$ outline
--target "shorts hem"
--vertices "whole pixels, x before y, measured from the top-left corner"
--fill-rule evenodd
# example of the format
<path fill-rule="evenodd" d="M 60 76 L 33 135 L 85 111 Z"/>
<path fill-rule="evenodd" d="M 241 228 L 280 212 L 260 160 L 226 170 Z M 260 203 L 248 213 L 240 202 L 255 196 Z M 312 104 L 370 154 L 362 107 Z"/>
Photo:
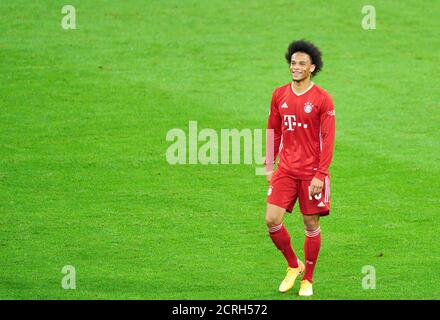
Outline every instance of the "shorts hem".
<path fill-rule="evenodd" d="M 267 204 L 270 204 L 275 205 L 282 208 L 286 210 L 286 212 L 291 213 L 293 209 L 286 208 L 285 206 L 278 203 L 271 202 L 267 201 Z"/>
<path fill-rule="evenodd" d="M 317 215 L 319 214 L 321 216 L 328 216 L 330 214 L 330 210 L 325 210 L 327 211 L 310 212 L 305 212 L 301 211 L 302 214 L 305 215 Z"/>

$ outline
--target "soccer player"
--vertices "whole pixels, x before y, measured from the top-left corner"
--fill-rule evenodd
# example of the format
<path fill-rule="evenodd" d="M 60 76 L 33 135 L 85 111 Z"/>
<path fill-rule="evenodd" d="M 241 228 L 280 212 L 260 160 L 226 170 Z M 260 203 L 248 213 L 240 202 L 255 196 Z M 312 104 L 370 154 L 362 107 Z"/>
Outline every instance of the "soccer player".
<path fill-rule="evenodd" d="M 267 128 L 273 130 L 273 139 L 267 139 L 266 152 L 266 170 L 269 187 L 267 200 L 266 221 L 270 237 L 275 245 L 283 254 L 288 264 L 287 273 L 279 288 L 279 292 L 286 292 L 292 288 L 297 277 L 304 273 L 299 292 L 300 296 L 313 296 L 312 279 L 321 244 L 320 216 L 327 216 L 330 211 L 330 178 L 328 169 L 332 159 L 335 136 L 335 111 L 331 96 L 326 91 L 310 81 L 323 67 L 320 50 L 313 44 L 307 41 L 299 40 L 291 43 L 285 56 L 289 65 L 293 81 L 277 88 L 273 91 Z M 298 259 L 291 245 L 290 236 L 283 223 L 285 212 L 291 212 L 298 198 L 306 235 L 304 246 L 305 264 Z M 278 156 L 279 160 L 275 172 L 273 167 Z"/>

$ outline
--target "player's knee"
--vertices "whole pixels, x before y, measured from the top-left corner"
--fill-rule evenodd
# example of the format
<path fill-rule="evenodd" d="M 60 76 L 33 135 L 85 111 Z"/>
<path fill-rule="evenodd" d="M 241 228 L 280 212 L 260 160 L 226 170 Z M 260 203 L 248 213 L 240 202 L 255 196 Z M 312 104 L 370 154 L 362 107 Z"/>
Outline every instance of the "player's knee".
<path fill-rule="evenodd" d="M 277 226 L 282 223 L 285 210 L 285 209 L 282 208 L 274 205 L 268 204 L 266 212 L 266 225 L 268 228 L 272 228 Z"/>
<path fill-rule="evenodd" d="M 269 216 L 266 216 L 266 225 L 268 228 L 272 228 L 280 224 L 281 222 L 277 219 L 273 217 Z"/>
<path fill-rule="evenodd" d="M 319 228 L 319 221 L 309 221 L 304 223 L 305 229 L 308 231 L 313 231 Z"/>
<path fill-rule="evenodd" d="M 271 214 L 269 211 L 266 215 L 266 225 L 268 228 L 272 228 L 277 226 L 282 223 L 282 217 L 277 216 L 279 215 Z"/>
<path fill-rule="evenodd" d="M 304 217 L 304 226 L 307 231 L 313 231 L 320 227 L 319 221 L 319 217 L 315 216 L 311 216 L 307 217 Z"/>

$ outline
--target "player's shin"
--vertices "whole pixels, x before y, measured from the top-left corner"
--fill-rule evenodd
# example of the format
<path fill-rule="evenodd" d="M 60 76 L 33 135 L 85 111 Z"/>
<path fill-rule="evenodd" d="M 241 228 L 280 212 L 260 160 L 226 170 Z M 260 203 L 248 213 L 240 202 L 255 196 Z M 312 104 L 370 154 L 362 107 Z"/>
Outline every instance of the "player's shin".
<path fill-rule="evenodd" d="M 294 268 L 298 268 L 298 260 L 295 254 L 291 245 L 291 241 L 290 236 L 287 230 L 282 223 L 276 226 L 269 228 L 269 234 L 273 242 L 277 248 L 281 251 L 285 258 L 287 262 L 289 267 Z"/>
<path fill-rule="evenodd" d="M 321 237 L 320 226 L 318 228 L 312 231 L 305 230 L 306 236 L 304 247 L 304 251 L 306 263 L 306 269 L 305 274 L 303 279 L 312 282 L 313 273 L 315 268 L 319 253 L 321 244 Z"/>

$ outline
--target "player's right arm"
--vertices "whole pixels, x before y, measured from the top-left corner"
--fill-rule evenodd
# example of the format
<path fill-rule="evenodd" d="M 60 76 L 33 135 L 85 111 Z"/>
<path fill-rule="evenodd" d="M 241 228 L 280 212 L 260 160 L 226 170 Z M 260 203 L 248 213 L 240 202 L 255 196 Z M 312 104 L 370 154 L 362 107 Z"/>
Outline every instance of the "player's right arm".
<path fill-rule="evenodd" d="M 266 174 L 267 180 L 270 182 L 274 169 L 274 164 L 279 152 L 282 131 L 281 128 L 281 117 L 279 113 L 278 107 L 277 96 L 277 90 L 274 90 L 272 97 L 270 108 L 270 111 L 268 119 L 266 135 L 266 156 L 265 160 Z"/>

